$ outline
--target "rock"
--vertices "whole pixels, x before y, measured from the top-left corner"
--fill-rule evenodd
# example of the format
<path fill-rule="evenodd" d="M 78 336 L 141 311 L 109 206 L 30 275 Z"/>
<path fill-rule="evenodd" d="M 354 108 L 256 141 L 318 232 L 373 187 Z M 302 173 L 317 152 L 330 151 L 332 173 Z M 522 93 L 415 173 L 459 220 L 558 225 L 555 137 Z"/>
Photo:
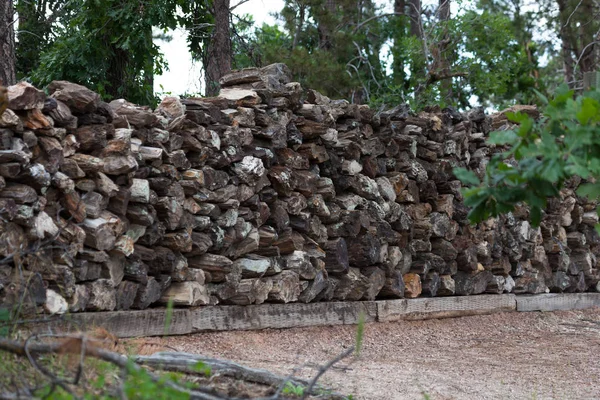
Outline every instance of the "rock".
<path fill-rule="evenodd" d="M 509 293 L 511 293 L 512 292 L 515 285 L 515 282 L 512 276 L 509 275 L 505 276 L 504 292 Z"/>
<path fill-rule="evenodd" d="M 139 289 L 139 284 L 134 282 L 123 280 L 118 286 L 116 292 L 116 300 L 117 298 L 116 310 L 129 310 L 132 306 L 137 296 L 137 293 Z"/>
<path fill-rule="evenodd" d="M 210 300 L 208 292 L 206 287 L 198 282 L 183 282 L 179 283 L 174 283 L 170 285 L 168 289 L 164 292 L 160 298 L 160 303 L 167 303 L 171 300 L 174 306 L 196 306 L 209 304 Z"/>
<path fill-rule="evenodd" d="M 75 291 L 72 297 L 68 299 L 69 308 L 69 312 L 81 312 L 85 310 L 89 301 L 89 294 L 87 286 L 83 285 L 75 285 Z"/>
<path fill-rule="evenodd" d="M 265 169 L 261 160 L 258 158 L 250 156 L 245 156 L 241 162 L 234 164 L 233 170 L 238 177 L 244 182 L 250 185 L 254 185 L 265 173 Z"/>
<path fill-rule="evenodd" d="M 241 268 L 243 278 L 250 278 L 268 276 L 281 272 L 281 268 L 278 262 L 273 258 L 256 255 L 248 255 L 233 262 L 237 267 Z"/>
<path fill-rule="evenodd" d="M 455 282 L 453 278 L 449 275 L 441 275 L 440 278 L 440 286 L 437 293 L 438 296 L 453 296 L 455 293 Z"/>
<path fill-rule="evenodd" d="M 493 277 L 492 273 L 489 271 L 484 271 L 469 273 L 460 271 L 454 276 L 455 286 L 455 293 L 458 295 L 471 295 L 484 293 L 489 283 Z"/>
<path fill-rule="evenodd" d="M 152 304 L 156 302 L 161 298 L 162 290 L 161 284 L 153 277 L 149 277 L 146 284 L 140 284 L 137 294 L 131 308 L 138 309 L 145 309 Z"/>
<path fill-rule="evenodd" d="M 41 109 L 44 107 L 44 103 L 46 96 L 44 92 L 36 88 L 27 82 L 22 81 L 7 88 L 8 102 L 8 107 L 13 110 L 24 110 Z"/>
<path fill-rule="evenodd" d="M 86 309 L 92 311 L 113 311 L 116 307 L 116 292 L 110 280 L 104 279 L 99 279 L 93 282 L 85 284 L 88 290 L 90 297 Z"/>
<path fill-rule="evenodd" d="M 60 295 L 52 289 L 46 289 L 46 302 L 44 303 L 44 307 L 45 311 L 52 315 L 57 314 L 64 314 L 69 310 L 69 306 L 65 298 Z"/>
<path fill-rule="evenodd" d="M 171 96 L 165 96 L 154 112 L 166 117 L 170 119 L 174 119 L 182 116 L 185 114 L 186 108 L 181 102 L 179 98 Z"/>
<path fill-rule="evenodd" d="M 233 102 L 243 104 L 247 106 L 261 104 L 261 99 L 255 91 L 235 88 L 222 88 L 219 93 L 219 97 L 220 97 Z"/>
<path fill-rule="evenodd" d="M 315 278 L 317 272 L 310 260 L 308 253 L 304 251 L 294 251 L 293 253 L 284 257 L 284 269 L 294 271 L 299 275 L 301 279 L 310 280 Z"/>
<path fill-rule="evenodd" d="M 83 86 L 65 81 L 54 81 L 49 84 L 48 89 L 49 94 L 55 99 L 64 103 L 70 108 L 72 112 L 79 113 L 91 113 L 95 111 L 100 104 L 100 96 L 92 91 Z"/>
<path fill-rule="evenodd" d="M 139 128 L 154 126 L 158 120 L 156 116 L 148 108 L 135 105 L 123 99 L 118 99 L 110 102 L 109 105 L 112 110 L 117 115 L 117 119 L 115 121 L 115 127 L 122 128 L 128 128 L 131 126 Z"/>
<path fill-rule="evenodd" d="M 54 121 L 56 127 L 61 127 L 69 129 L 73 129 L 77 128 L 78 122 L 77 117 L 72 114 L 71 110 L 68 105 L 61 101 L 55 99 L 57 107 L 48 113 Z"/>
<path fill-rule="evenodd" d="M 20 118 L 10 109 L 6 109 L 0 116 L 0 128 L 6 128 L 13 129 L 17 131 L 23 131 L 23 124 Z"/>
<path fill-rule="evenodd" d="M 422 289 L 421 279 L 419 275 L 414 273 L 409 273 L 402 276 L 405 284 L 405 290 L 404 294 L 406 298 L 415 298 L 421 295 Z"/>

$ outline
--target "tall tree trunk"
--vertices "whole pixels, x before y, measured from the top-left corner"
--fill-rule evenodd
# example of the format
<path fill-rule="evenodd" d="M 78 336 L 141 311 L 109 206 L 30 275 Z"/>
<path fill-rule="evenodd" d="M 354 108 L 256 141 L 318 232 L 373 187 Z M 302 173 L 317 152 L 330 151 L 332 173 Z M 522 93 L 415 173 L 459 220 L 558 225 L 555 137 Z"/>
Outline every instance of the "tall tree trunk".
<path fill-rule="evenodd" d="M 421 0 L 409 0 L 408 9 L 408 14 L 410 18 L 410 34 L 418 39 L 421 44 L 423 60 L 417 60 L 413 56 L 411 68 L 411 81 L 416 85 L 415 94 L 418 96 L 424 88 L 424 83 L 427 73 L 426 69 L 429 56 L 429 51 L 428 46 L 425 40 L 422 22 L 422 9 Z"/>
<path fill-rule="evenodd" d="M 417 37 L 423 41 L 423 32 L 421 14 L 422 11 L 421 0 L 409 0 L 409 12 L 408 14 L 410 18 L 410 34 Z"/>
<path fill-rule="evenodd" d="M 439 60 L 434 61 L 437 62 L 442 75 L 449 75 L 451 67 L 451 59 L 450 39 L 447 26 L 444 27 L 444 32 L 438 44 L 439 54 Z M 439 19 L 442 24 L 447 24 L 450 20 L 451 15 L 450 4 L 450 0 L 439 0 Z M 442 98 L 448 99 L 452 99 L 453 95 L 452 86 L 452 78 L 443 79 L 441 83 L 441 92 Z"/>
<path fill-rule="evenodd" d="M 582 75 L 588 72 L 594 72 L 596 67 L 596 50 L 599 46 L 595 41 L 600 40 L 600 37 L 596 37 L 598 25 L 593 23 L 598 17 L 598 9 L 594 10 L 594 0 L 583 0 L 580 7 L 582 12 L 583 20 L 579 27 L 577 36 L 580 41 L 580 53 L 576 55 L 580 61 L 579 65 Z M 600 6 L 595 6 L 599 8 Z"/>
<path fill-rule="evenodd" d="M 15 59 L 15 54 L 14 47 L 15 43 L 14 38 L 14 23 L 13 25 L 14 11 L 12 0 L 0 0 L 0 79 L 6 86 L 16 84 Z"/>
<path fill-rule="evenodd" d="M 128 80 L 127 71 L 129 63 L 129 56 L 127 52 L 117 46 L 113 45 L 110 52 L 109 65 L 105 75 L 108 83 L 106 86 L 106 93 L 113 98 L 125 98 L 132 101 L 136 101 L 133 99 L 129 99 L 129 94 L 127 90 L 128 86 Z"/>
<path fill-rule="evenodd" d="M 574 77 L 574 62 L 572 54 L 572 39 L 570 33 L 569 21 L 570 15 L 568 4 L 568 0 L 557 0 L 559 11 L 559 20 L 560 26 L 559 35 L 562 44 L 561 48 L 561 52 L 563 60 L 563 64 L 565 69 L 565 80 L 570 86 L 574 85 L 575 78 Z"/>
<path fill-rule="evenodd" d="M 400 38 L 394 38 L 394 44 L 393 53 L 394 55 L 392 68 L 394 83 L 398 85 L 403 83 L 405 77 L 404 66 L 405 68 L 404 61 L 400 53 L 402 51 L 399 45 Z M 401 16 L 406 15 L 406 0 L 394 0 L 394 13 L 397 14 L 397 19 L 401 18 Z M 404 33 L 404 21 L 398 23 L 398 27 L 402 23 L 402 28 L 400 31 Z"/>
<path fill-rule="evenodd" d="M 304 21 L 305 20 L 306 6 L 303 4 L 299 4 L 298 22 L 295 28 L 295 29 L 292 46 L 292 50 L 296 48 L 297 47 L 299 42 L 300 36 L 302 33 Z"/>
<path fill-rule="evenodd" d="M 325 7 L 323 11 L 323 14 L 318 22 L 319 42 L 319 48 L 329 50 L 332 46 L 331 34 L 333 29 L 333 20 L 335 16 L 337 7 L 336 6 L 336 0 L 325 0 Z"/>
<path fill-rule="evenodd" d="M 214 32 L 207 51 L 205 63 L 205 91 L 207 96 L 214 96 L 218 94 L 219 90 L 219 79 L 224 75 L 231 71 L 232 49 L 230 34 L 229 17 L 230 0 L 213 0 L 213 6 L 215 25 Z"/>
<path fill-rule="evenodd" d="M 600 8 L 595 0 L 556 0 L 559 10 L 559 21 L 560 25 L 559 36 L 562 42 L 562 52 L 563 62 L 565 69 L 565 78 L 571 87 L 577 87 L 576 83 L 581 81 L 584 73 L 594 71 L 597 67 L 598 40 L 597 33 L 599 30 L 599 25 L 597 16 Z"/>

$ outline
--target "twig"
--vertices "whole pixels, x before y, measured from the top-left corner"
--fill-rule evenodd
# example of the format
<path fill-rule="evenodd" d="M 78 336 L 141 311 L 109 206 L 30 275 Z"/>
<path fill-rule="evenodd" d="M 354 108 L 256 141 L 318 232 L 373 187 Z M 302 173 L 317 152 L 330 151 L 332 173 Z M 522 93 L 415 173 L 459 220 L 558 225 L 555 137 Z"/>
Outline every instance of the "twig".
<path fill-rule="evenodd" d="M 579 2 L 567 19 L 567 20 L 561 29 L 566 27 L 569 23 L 571 19 L 577 10 L 580 6 L 582 4 L 583 0 L 580 0 Z"/>
<path fill-rule="evenodd" d="M 229 8 L 229 12 L 231 13 L 232 12 L 238 7 L 246 3 L 251 0 L 241 0 L 240 2 L 233 6 Z"/>
<path fill-rule="evenodd" d="M 388 13 L 376 15 L 369 18 L 357 24 L 353 30 L 353 33 L 356 33 L 363 26 L 376 19 L 377 19 L 390 16 L 402 16 L 406 14 L 395 12 L 391 13 Z"/>
<path fill-rule="evenodd" d="M 312 392 L 316 384 L 323 374 L 329 370 L 333 365 L 351 355 L 355 350 L 355 346 L 352 346 L 342 353 L 335 358 L 330 361 L 326 364 L 320 367 L 317 373 L 310 382 L 302 397 L 302 400 L 305 400 Z"/>
<path fill-rule="evenodd" d="M 586 51 L 589 47 L 594 45 L 600 43 L 600 40 L 596 40 L 586 45 L 582 51 L 575 64 L 573 68 L 574 71 L 578 66 Z"/>

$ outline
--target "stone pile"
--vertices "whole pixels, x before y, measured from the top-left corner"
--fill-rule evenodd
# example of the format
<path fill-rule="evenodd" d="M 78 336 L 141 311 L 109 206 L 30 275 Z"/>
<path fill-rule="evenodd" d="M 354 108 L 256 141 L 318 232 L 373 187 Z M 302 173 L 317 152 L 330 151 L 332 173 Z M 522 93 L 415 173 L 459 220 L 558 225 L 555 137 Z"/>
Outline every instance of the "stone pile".
<path fill-rule="evenodd" d="M 8 88 L 9 107 L 0 117 L 0 300 L 7 305 L 24 299 L 31 308 L 44 305 L 49 312 L 142 309 L 171 300 L 176 306 L 332 301 L 513 292 L 526 293 L 587 291 L 598 284 L 597 258 L 600 241 L 593 227 L 598 221 L 595 205 L 575 196 L 576 181 L 548 206 L 541 228 L 531 228 L 525 206 L 506 216 L 471 227 L 466 218 L 468 210 L 462 203 L 461 186 L 451 169 L 463 165 L 481 173 L 494 150 L 484 140 L 491 129 L 509 129 L 504 112 L 487 117 L 480 109 L 466 113 L 432 108 L 415 115 L 405 105 L 379 114 L 368 107 L 331 99 L 291 81 L 286 66 L 275 64 L 264 68 L 237 71 L 223 77 L 218 98 L 165 98 L 155 111 L 118 99 L 107 104 L 87 88 L 64 81 L 52 82 L 45 93 L 24 82 Z M 520 108 L 536 115 L 535 108 Z"/>

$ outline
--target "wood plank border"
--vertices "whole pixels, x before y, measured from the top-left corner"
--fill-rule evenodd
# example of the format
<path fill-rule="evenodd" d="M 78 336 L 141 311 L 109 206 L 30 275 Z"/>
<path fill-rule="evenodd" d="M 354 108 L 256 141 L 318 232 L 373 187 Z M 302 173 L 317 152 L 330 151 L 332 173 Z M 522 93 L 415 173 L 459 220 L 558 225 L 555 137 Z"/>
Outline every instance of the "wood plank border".
<path fill-rule="evenodd" d="M 120 338 L 152 336 L 160 336 L 165 335 L 165 331 L 167 316 L 167 309 L 156 309 L 104 312 L 77 313 L 66 315 L 62 318 L 55 321 L 28 326 L 33 332 L 46 333 L 50 331 L 67 332 L 88 331 L 97 328 L 102 328 Z M 189 309 L 174 309 L 171 318 L 166 335 L 179 335 L 192 333 L 192 323 Z"/>
<path fill-rule="evenodd" d="M 361 313 L 365 315 L 365 322 L 375 322 L 377 317 L 377 309 L 376 302 L 370 301 L 363 302 L 333 302 L 311 303 L 266 304 L 245 306 L 221 306 L 199 307 L 191 311 L 194 332 L 234 330 L 248 330 L 272 328 L 286 328 L 331 325 L 345 325 L 358 323 Z"/>
<path fill-rule="evenodd" d="M 208 306 L 174 310 L 167 335 L 178 335 L 214 331 L 272 329 L 335 325 L 352 325 L 358 323 L 360 314 L 364 314 L 366 322 L 389 322 L 401 320 L 414 320 L 456 317 L 518 311 L 551 311 L 580 309 L 600 307 L 600 293 L 517 295 L 513 294 L 423 298 L 357 302 L 342 302 L 267 304 L 243 306 Z M 161 336 L 165 334 L 166 308 L 129 311 L 77 313 L 68 315 L 59 320 L 31 327 L 35 332 L 88 330 L 97 327 L 101 327 L 119 337 Z"/>
<path fill-rule="evenodd" d="M 385 322 L 390 322 L 400 320 L 417 320 L 439 318 L 447 318 L 465 316 L 489 314 L 499 312 L 516 311 L 516 296 L 512 294 L 504 294 L 502 295 L 486 295 L 451 297 L 421 298 L 383 301 L 377 301 L 377 307 L 378 321 Z"/>
<path fill-rule="evenodd" d="M 527 295 L 517 296 L 517 311 L 525 312 L 532 311 L 560 311 L 584 309 L 595 307 L 600 307 L 600 293 L 566 293 L 562 294 L 553 294 Z"/>

